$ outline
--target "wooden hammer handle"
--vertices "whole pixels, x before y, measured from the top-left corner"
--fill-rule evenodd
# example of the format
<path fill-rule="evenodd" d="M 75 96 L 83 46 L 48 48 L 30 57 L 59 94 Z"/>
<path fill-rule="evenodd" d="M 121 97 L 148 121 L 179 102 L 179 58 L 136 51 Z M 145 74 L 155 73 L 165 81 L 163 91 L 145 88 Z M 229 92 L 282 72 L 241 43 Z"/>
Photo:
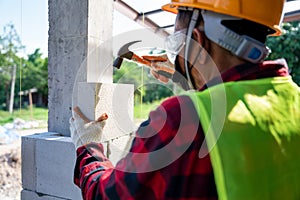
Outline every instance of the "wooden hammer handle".
<path fill-rule="evenodd" d="M 132 60 L 141 64 L 142 64 L 146 65 L 151 66 L 151 62 L 146 60 L 139 56 L 135 54 L 134 53 L 131 59 Z"/>

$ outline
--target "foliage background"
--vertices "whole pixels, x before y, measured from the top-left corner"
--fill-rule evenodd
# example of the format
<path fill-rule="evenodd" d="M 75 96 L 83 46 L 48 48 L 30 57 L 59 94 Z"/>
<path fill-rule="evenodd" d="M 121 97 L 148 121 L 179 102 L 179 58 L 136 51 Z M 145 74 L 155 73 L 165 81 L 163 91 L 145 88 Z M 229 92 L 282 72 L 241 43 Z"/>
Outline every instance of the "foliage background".
<path fill-rule="evenodd" d="M 283 32 L 282 36 L 278 37 L 269 37 L 267 41 L 267 45 L 269 46 L 272 51 L 273 52 L 269 55 L 269 59 L 285 58 L 288 64 L 290 72 L 295 82 L 299 85 L 300 85 L 300 34 L 300 22 L 298 21 L 299 22 L 284 23 L 282 27 L 283 31 Z"/>
<path fill-rule="evenodd" d="M 16 66 L 16 75 L 14 101 L 14 107 L 18 107 L 21 105 L 28 105 L 28 95 L 22 97 L 22 98 L 18 95 L 19 91 L 25 91 L 34 88 L 36 88 L 38 91 L 37 95 L 42 98 L 47 99 L 48 89 L 48 59 L 43 57 L 38 48 L 31 54 L 27 55 L 27 58 L 20 56 L 20 51 L 21 53 L 24 47 L 21 43 L 20 39 L 15 29 L 13 24 L 9 24 L 4 27 L 3 33 L 0 37 L 0 104 L 0 110 L 8 110 L 9 100 L 11 88 L 13 67 Z M 48 106 L 46 101 L 40 105 L 43 106 Z"/>

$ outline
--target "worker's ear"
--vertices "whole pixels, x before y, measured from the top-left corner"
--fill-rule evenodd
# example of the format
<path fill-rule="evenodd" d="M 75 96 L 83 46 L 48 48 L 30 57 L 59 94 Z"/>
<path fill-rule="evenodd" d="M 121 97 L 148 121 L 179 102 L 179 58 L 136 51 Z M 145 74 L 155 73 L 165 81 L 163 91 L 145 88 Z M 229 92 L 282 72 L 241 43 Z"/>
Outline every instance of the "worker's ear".
<path fill-rule="evenodd" d="M 205 40 L 206 38 L 204 32 L 202 31 L 198 28 L 194 28 L 192 34 L 193 41 L 190 45 L 193 50 L 193 52 L 190 58 L 191 59 L 190 62 L 194 64 L 197 62 L 200 62 L 198 61 L 200 55 L 202 57 L 199 59 L 203 60 L 203 58 L 204 58 L 202 54 L 206 52 L 205 49 L 203 52 L 203 49 L 207 48 L 205 47 L 206 43 Z M 202 64 L 202 61 L 201 62 Z"/>
<path fill-rule="evenodd" d="M 204 45 L 204 40 L 205 36 L 204 32 L 198 29 L 199 28 L 194 28 L 193 31 L 193 39 L 197 42 L 202 46 Z"/>
<path fill-rule="evenodd" d="M 207 41 L 209 41 L 206 36 L 203 30 L 203 29 L 200 28 L 202 27 L 198 27 L 193 29 L 193 40 L 198 44 L 194 46 L 195 50 L 198 52 L 197 56 L 194 61 L 194 62 L 198 62 L 199 64 L 203 64 L 206 62 L 209 55 L 208 56 L 208 52 L 210 52 L 210 43 Z"/>

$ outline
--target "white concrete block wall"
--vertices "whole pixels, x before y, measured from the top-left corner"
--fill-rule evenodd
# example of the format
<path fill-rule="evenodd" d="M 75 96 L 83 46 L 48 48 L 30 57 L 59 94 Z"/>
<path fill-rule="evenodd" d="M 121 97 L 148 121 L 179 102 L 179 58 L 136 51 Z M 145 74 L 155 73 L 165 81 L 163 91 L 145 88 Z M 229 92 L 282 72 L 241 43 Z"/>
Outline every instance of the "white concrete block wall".
<path fill-rule="evenodd" d="M 22 174 L 22 185 L 23 189 L 34 191 L 36 190 L 37 171 L 36 150 L 36 146 L 37 140 L 42 139 L 42 138 L 51 136 L 53 137 L 58 134 L 49 132 L 48 133 L 44 133 L 41 135 L 40 133 L 22 137 L 21 139 L 22 141 L 21 140 L 22 166 L 21 170 Z"/>
<path fill-rule="evenodd" d="M 36 168 L 35 151 L 35 144 L 36 140 L 33 135 L 32 137 L 22 137 L 21 149 L 22 155 L 22 170 L 21 168 L 22 176 L 22 188 L 28 190 L 35 191 L 36 187 Z"/>
<path fill-rule="evenodd" d="M 118 161 L 122 158 L 128 153 L 131 146 L 132 142 L 134 138 L 134 135 L 127 135 L 108 141 L 108 154 L 107 156 L 111 162 L 115 165 L 116 165 Z"/>
<path fill-rule="evenodd" d="M 94 120 L 104 113 L 108 113 L 108 119 L 106 120 L 106 124 L 103 130 L 102 142 L 108 141 L 122 136 L 127 135 L 133 131 L 136 127 L 133 121 L 133 104 L 134 86 L 129 84 L 125 84 L 89 83 L 84 83 L 80 82 L 78 85 L 78 90 L 75 99 L 76 105 L 73 106 L 79 106 L 79 107 L 84 115 L 89 119 Z"/>
<path fill-rule="evenodd" d="M 22 138 L 22 159 L 26 161 L 22 165 L 22 180 L 23 190 L 21 194 L 21 199 L 24 200 L 46 200 L 66 199 L 81 200 L 81 191 L 73 182 L 73 174 L 75 163 L 75 148 L 70 137 L 61 136 L 56 133 L 42 133 L 23 137 Z M 132 142 L 133 136 L 129 135 L 125 135 L 103 143 L 105 155 L 111 160 L 114 165 L 128 152 Z"/>
<path fill-rule="evenodd" d="M 95 120 L 95 108 L 97 99 L 96 98 L 96 91 L 97 87 L 100 87 L 100 84 L 94 83 L 79 82 L 78 85 L 77 94 L 75 95 L 73 95 L 73 103 L 77 105 L 72 105 L 74 106 L 78 106 L 83 114 L 89 119 L 91 120 Z M 76 91 L 76 87 L 75 90 L 73 91 Z"/>
<path fill-rule="evenodd" d="M 99 99 L 96 106 L 95 113 L 96 116 L 100 116 L 103 113 L 108 113 L 108 118 L 106 124 L 103 130 L 102 142 L 109 141 L 116 138 L 130 134 L 134 130 L 135 126 L 133 119 L 133 100 L 134 86 L 125 84 L 102 84 L 100 90 L 98 94 Z"/>
<path fill-rule="evenodd" d="M 24 191 L 30 191 L 39 195 L 37 196 L 46 196 L 67 199 L 78 200 L 82 199 L 80 190 L 73 182 L 73 172 L 75 164 L 75 148 L 70 137 L 60 136 L 60 134 L 54 133 L 42 133 L 23 137 L 22 138 L 22 160 L 26 161 L 22 163 L 22 185 Z M 22 200 L 27 199 L 22 196 Z"/>
<path fill-rule="evenodd" d="M 81 193 L 79 189 L 73 183 L 73 172 L 75 164 L 75 148 L 72 142 L 70 137 L 61 137 L 53 137 L 45 138 L 37 140 L 36 145 L 36 165 L 37 173 L 36 188 L 36 192 L 64 198 L 68 199 L 77 200 L 81 199 Z"/>

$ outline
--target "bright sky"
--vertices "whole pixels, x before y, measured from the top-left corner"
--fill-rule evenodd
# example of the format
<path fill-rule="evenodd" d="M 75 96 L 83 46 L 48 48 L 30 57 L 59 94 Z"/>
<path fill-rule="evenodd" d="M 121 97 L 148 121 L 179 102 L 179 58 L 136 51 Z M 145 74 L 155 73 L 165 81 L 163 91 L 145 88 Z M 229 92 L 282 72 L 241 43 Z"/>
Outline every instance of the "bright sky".
<path fill-rule="evenodd" d="M 36 48 L 40 48 L 42 53 L 47 57 L 47 39 L 48 25 L 47 0 L 0 0 L 0 33 L 3 34 L 3 27 L 9 23 L 13 23 L 15 27 L 23 45 L 26 47 L 24 54 L 33 53 Z"/>
<path fill-rule="evenodd" d="M 47 56 L 48 40 L 48 0 L 0 0 L 0 34 L 4 33 L 3 32 L 3 27 L 9 23 L 13 23 L 19 36 L 20 36 L 22 44 L 26 47 L 24 51 L 20 54 L 26 55 L 34 52 L 35 48 L 40 48 L 44 56 Z M 141 26 L 130 20 L 126 17 L 116 11 L 114 14 L 115 23 L 114 21 L 114 27 L 119 27 L 114 29 L 114 35 L 135 29 L 141 28 Z M 146 7 L 145 5 L 149 4 L 148 0 L 127 0 L 129 5 L 134 5 L 136 9 L 146 8 L 149 9 L 149 6 Z M 171 0 L 152 0 L 151 6 L 157 9 L 161 5 L 170 1 Z M 139 10 L 142 11 L 150 11 L 148 10 Z"/>

